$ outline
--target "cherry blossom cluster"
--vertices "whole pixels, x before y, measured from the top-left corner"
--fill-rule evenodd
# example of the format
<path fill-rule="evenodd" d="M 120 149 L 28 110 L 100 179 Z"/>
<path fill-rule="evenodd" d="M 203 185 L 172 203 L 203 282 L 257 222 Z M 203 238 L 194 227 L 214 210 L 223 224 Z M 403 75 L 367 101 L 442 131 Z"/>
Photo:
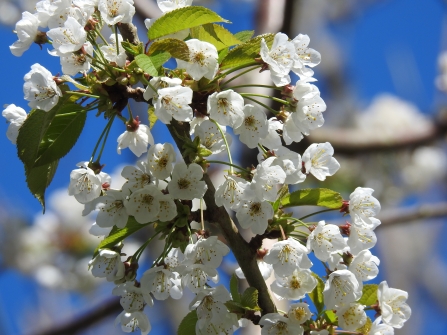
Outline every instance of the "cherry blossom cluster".
<path fill-rule="evenodd" d="M 176 60 L 176 69 L 162 68 L 160 76 L 148 75 L 129 54 L 129 44 L 117 31 L 130 22 L 135 12 L 132 0 L 42 0 L 36 4 L 36 13 L 25 12 L 16 26 L 18 40 L 10 48 L 14 55 L 21 56 L 32 44 L 51 44 L 50 55 L 60 58 L 63 75 L 56 77 L 39 64 L 34 64 L 24 78 L 24 95 L 30 108 L 50 112 L 64 96 L 79 98 L 84 111 L 97 110 L 109 120 L 88 161 L 82 162 L 71 172 L 68 193 L 85 206 L 84 215 L 96 211 L 96 226 L 110 229 L 108 238 L 130 226 L 140 228 L 151 225 L 156 232 L 132 255 L 122 254 L 123 238 L 111 246 L 102 241 L 89 265 L 93 275 L 115 283 L 112 294 L 119 296 L 123 312 L 115 319 L 126 333 L 140 328 L 142 334 L 148 334 L 152 328 L 144 310 L 146 305 L 153 306 L 154 300 L 181 299 L 185 287 L 196 295 L 189 308 L 196 319 L 195 334 L 230 334 L 250 321 L 262 326 L 261 334 L 332 334 L 337 327 L 356 334 L 385 335 L 393 334 L 393 328 L 401 328 L 411 314 L 406 292 L 392 288 L 384 281 L 376 288 L 377 302 L 366 305 L 359 302 L 364 294 L 364 283 L 377 277 L 380 260 L 370 252 L 377 242 L 374 230 L 380 223 L 376 216 L 381 208 L 371 189 L 358 187 L 337 209 L 351 216 L 351 222 L 340 226 L 321 221 L 316 224 L 303 221 L 316 213 L 297 219 L 281 205 L 290 185 L 301 184 L 310 175 L 320 181 L 334 175 L 340 167 L 330 143 L 313 143 L 301 155 L 285 147 L 323 125 L 326 106 L 315 83 L 313 68 L 321 62 L 320 54 L 309 47 L 310 37 L 300 34 L 292 40 L 282 33 L 255 39 L 259 53 L 247 67 L 269 72 L 274 86 L 252 84 L 233 86 L 228 84 L 243 75 L 233 73 L 245 66 L 224 71 L 220 68 L 220 53 L 214 44 L 193 37 L 189 28 L 161 37 L 180 41 L 188 48 L 188 57 Z M 281 237 L 269 250 L 257 248 L 257 261 L 262 279 L 267 280 L 273 272 L 276 280 L 269 287 L 275 297 L 292 301 L 288 312 L 254 314 L 260 310 L 259 306 L 245 305 L 232 289 L 232 295 L 219 281 L 217 269 L 230 248 L 205 228 L 212 216 L 207 211 L 207 204 L 225 208 L 229 223 L 233 213 L 238 225 L 261 238 Z M 136 166 L 125 166 L 120 174 L 128 181 L 119 189 L 113 189 L 111 177 L 102 170 L 101 157 L 111 126 L 115 119 L 123 122 L 125 130 L 117 139 L 117 154 L 127 148 L 139 158 L 146 153 Z M 177 143 L 184 159 L 178 159 L 173 144 L 155 143 L 150 127 L 133 114 L 126 101 L 131 97 L 148 104 L 155 118 L 167 126 Z M 6 135 L 15 144 L 28 115 L 22 108 L 9 104 L 2 114 L 10 124 Z M 257 163 L 245 169 L 233 163 L 230 147 L 236 140 L 250 149 L 258 149 Z M 163 252 L 143 274 L 138 273 L 140 256 L 156 236 L 166 240 Z M 326 310 L 335 314 L 336 322 L 328 322 L 307 303 L 320 288 Z M 163 15 L 190 6 L 192 1 L 157 0 Z M 239 91 L 248 86 L 265 86 L 280 91 L 281 98 Z M 220 182 L 210 183 L 207 173 L 215 163 L 228 167 Z M 326 266 L 326 274 L 320 277 L 312 269 L 311 253 Z M 276 110 L 261 102 L 259 98 L 277 101 L 282 107 Z M 372 324 L 364 309 L 373 309 L 380 315 Z M 227 154 L 228 161 L 210 160 L 209 155 Z M 249 277 L 243 263 L 236 273 L 239 278 Z M 144 23 L 149 30 L 158 21 L 147 19 Z M 107 40 L 101 33 L 112 27 L 112 35 Z M 186 126 L 186 133 L 179 134 L 175 125 Z M 290 71 L 300 78 L 291 86 Z M 264 109 L 268 109 L 274 115 L 268 119 Z M 147 55 L 142 43 L 140 55 Z M 128 118 L 122 115 L 127 106 Z M 145 88 L 135 88 L 139 82 Z"/>

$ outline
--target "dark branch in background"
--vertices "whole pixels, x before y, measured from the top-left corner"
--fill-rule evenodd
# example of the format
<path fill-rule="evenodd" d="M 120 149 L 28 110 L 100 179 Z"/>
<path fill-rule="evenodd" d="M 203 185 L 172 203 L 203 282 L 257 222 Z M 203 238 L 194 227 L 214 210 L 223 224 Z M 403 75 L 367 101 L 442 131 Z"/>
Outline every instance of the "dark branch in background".
<path fill-rule="evenodd" d="M 86 311 L 74 318 L 63 324 L 56 326 L 51 326 L 51 328 L 40 332 L 33 333 L 33 335 L 73 335 L 78 333 L 82 331 L 96 323 L 114 314 L 118 315 L 122 310 L 123 310 L 117 297 L 112 297 L 102 302 L 97 306 Z"/>
<path fill-rule="evenodd" d="M 377 218 L 381 220 L 381 225 L 376 229 L 379 229 L 396 225 L 409 223 L 415 221 L 432 219 L 443 218 L 447 218 L 447 202 L 443 202 L 435 204 L 423 204 L 418 206 L 407 208 L 402 208 L 385 211 Z"/>

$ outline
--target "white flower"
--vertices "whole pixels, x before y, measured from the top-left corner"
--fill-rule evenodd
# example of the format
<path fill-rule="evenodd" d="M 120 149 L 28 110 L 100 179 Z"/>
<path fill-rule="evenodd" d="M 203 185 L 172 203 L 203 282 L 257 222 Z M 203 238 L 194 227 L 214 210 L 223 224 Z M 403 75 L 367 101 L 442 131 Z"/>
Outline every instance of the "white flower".
<path fill-rule="evenodd" d="M 325 329 L 317 331 L 312 331 L 311 330 L 310 335 L 329 335 L 329 331 Z"/>
<path fill-rule="evenodd" d="M 128 180 L 121 189 L 127 193 L 129 189 L 132 192 L 142 188 L 147 185 L 154 184 L 152 185 L 157 185 L 158 182 L 151 172 L 148 168 L 148 164 L 143 161 L 137 162 L 137 168 L 130 166 L 125 166 L 121 172 L 121 176 Z"/>
<path fill-rule="evenodd" d="M 168 178 L 171 174 L 173 170 L 173 164 L 176 158 L 174 147 L 169 143 L 165 143 L 163 144 L 156 144 L 151 146 L 148 152 L 147 158 L 148 162 L 148 168 L 152 173 L 155 177 L 161 180 Z"/>
<path fill-rule="evenodd" d="M 288 145 L 292 143 L 293 142 L 299 142 L 304 138 L 302 130 L 298 127 L 297 127 L 292 118 L 292 114 L 289 114 L 286 119 L 283 125 L 283 138 L 286 144 Z"/>
<path fill-rule="evenodd" d="M 186 7 L 191 5 L 193 0 L 157 0 L 157 2 L 158 6 L 163 13 L 171 11 L 175 9 Z"/>
<path fill-rule="evenodd" d="M 350 214 L 353 219 L 353 223 L 360 226 L 363 225 L 368 228 L 372 228 L 374 224 L 371 218 L 377 215 L 381 208 L 379 201 L 375 197 L 371 196 L 374 191 L 374 189 L 358 187 L 350 194 L 349 211 Z"/>
<path fill-rule="evenodd" d="M 11 144 L 16 144 L 17 139 L 19 130 L 22 125 L 25 121 L 27 117 L 27 114 L 25 110 L 13 104 L 9 104 L 2 112 L 2 116 L 6 118 L 7 122 L 10 123 L 7 130 L 6 135 L 8 139 L 13 143 Z"/>
<path fill-rule="evenodd" d="M 251 228 L 251 231 L 255 234 L 262 235 L 268 227 L 268 220 L 274 219 L 273 218 L 274 213 L 272 205 L 266 201 L 242 201 L 236 212 L 236 216 L 241 227 L 245 229 Z"/>
<path fill-rule="evenodd" d="M 298 103 L 295 111 L 291 115 L 291 116 L 296 128 L 304 135 L 309 135 L 310 131 L 317 128 L 322 126 L 324 123 L 324 119 L 322 114 L 326 109 L 326 105 L 322 98 L 318 94 L 308 99 L 303 99 Z"/>
<path fill-rule="evenodd" d="M 220 241 L 217 236 L 211 236 L 208 238 L 203 238 L 199 239 L 196 243 L 192 244 L 188 244 L 185 250 L 185 259 L 184 264 L 193 264 L 200 263 L 214 268 L 218 268 L 221 263 L 223 258 L 230 250 L 227 245 Z"/>
<path fill-rule="evenodd" d="M 185 42 L 189 49 L 190 54 L 189 57 L 189 61 L 185 61 L 177 59 L 177 68 L 181 69 L 185 69 L 192 78 L 197 81 L 204 77 L 210 80 L 213 79 L 218 69 L 218 55 L 216 47 L 210 43 L 201 41 L 197 39 L 191 39 Z"/>
<path fill-rule="evenodd" d="M 190 265 L 182 265 L 178 267 L 179 272 L 182 276 L 182 285 L 187 287 L 194 293 L 198 293 L 204 290 L 207 284 L 208 278 L 217 284 L 219 277 L 217 270 L 213 267 L 202 264 L 192 264 Z"/>
<path fill-rule="evenodd" d="M 123 40 L 122 36 L 118 33 L 118 54 L 117 51 L 116 38 L 115 34 L 111 34 L 109 38 L 110 44 L 101 46 L 100 49 L 106 59 L 107 60 L 112 63 L 116 63 L 120 67 L 124 67 L 126 63 L 127 55 L 124 48 L 120 45 Z M 123 0 L 117 0 L 120 1 L 125 1 Z"/>
<path fill-rule="evenodd" d="M 344 330 L 350 331 L 354 331 L 364 326 L 367 320 L 367 316 L 364 310 L 364 306 L 357 303 L 350 303 L 340 307 L 336 309 L 336 314 L 338 318 L 338 325 Z"/>
<path fill-rule="evenodd" d="M 112 294 L 117 296 L 121 296 L 120 303 L 123 308 L 126 312 L 133 312 L 142 311 L 146 303 L 150 306 L 154 305 L 153 304 L 153 300 L 148 291 L 145 290 L 140 287 L 135 286 L 134 282 L 124 282 L 126 283 L 117 286 L 113 289 Z"/>
<path fill-rule="evenodd" d="M 196 309 L 197 313 L 199 319 L 204 319 L 211 320 L 215 318 L 224 316 L 224 314 L 228 313 L 226 306 L 223 304 L 231 300 L 230 294 L 226 288 L 222 285 L 211 288 L 206 288 L 202 291 L 198 293 L 192 301 L 189 306 L 191 310 Z"/>
<path fill-rule="evenodd" d="M 378 317 L 373 323 L 370 330 L 368 335 L 394 335 L 394 329 L 390 326 L 386 324 L 380 323 L 382 319 L 382 317 Z"/>
<path fill-rule="evenodd" d="M 263 37 L 261 41 L 260 55 L 264 62 L 268 64 L 268 67 L 271 73 L 271 78 L 276 86 L 284 86 L 290 83 L 291 79 L 290 78 L 289 73 L 294 63 L 295 53 L 294 45 L 288 40 L 288 36 L 282 33 L 277 33 L 275 37 L 270 51 Z"/>
<path fill-rule="evenodd" d="M 179 86 L 182 84 L 182 80 L 180 78 L 158 77 L 154 77 L 149 81 L 150 85 L 148 85 L 144 93 L 143 94 L 144 99 L 148 101 L 151 99 L 156 98 L 158 94 L 157 91 L 162 88 L 173 87 Z"/>
<path fill-rule="evenodd" d="M 132 193 L 129 198 L 127 202 L 125 202 L 126 209 L 129 215 L 133 215 L 138 223 L 144 224 L 146 223 L 155 221 L 160 211 L 160 201 L 162 198 L 162 194 L 155 185 L 146 185 L 145 187 L 137 190 Z"/>
<path fill-rule="evenodd" d="M 104 20 L 107 25 L 114 25 L 118 23 L 131 23 L 132 18 L 135 13 L 134 0 L 100 0 L 98 6 L 98 10 L 100 11 L 102 19 Z"/>
<path fill-rule="evenodd" d="M 290 321 L 292 323 L 302 324 L 311 318 L 312 314 L 307 303 L 303 302 L 299 302 L 301 303 L 296 303 L 291 305 L 287 314 Z"/>
<path fill-rule="evenodd" d="M 100 198 L 100 205 L 98 206 L 100 210 L 97 216 L 96 222 L 98 226 L 103 227 L 103 228 L 116 226 L 119 228 L 124 228 L 127 223 L 129 215 L 128 215 L 124 204 L 126 200 L 126 192 L 119 190 L 108 190 L 106 195 Z"/>
<path fill-rule="evenodd" d="M 194 136 L 200 138 L 200 145 L 209 150 L 214 154 L 217 154 L 227 149 L 226 148 L 225 142 L 222 136 L 221 131 L 226 135 L 226 140 L 229 146 L 231 145 L 231 136 L 225 133 L 227 128 L 224 126 L 219 126 L 221 130 L 219 130 L 217 125 L 213 122 L 209 120 L 205 120 L 200 124 L 195 127 Z"/>
<path fill-rule="evenodd" d="M 350 227 L 350 234 L 347 243 L 351 250 L 352 254 L 358 254 L 360 251 L 374 247 L 377 241 L 377 237 L 373 230 L 380 224 L 380 220 L 371 217 L 368 219 L 372 222 L 372 226 L 368 226 L 353 224 Z"/>
<path fill-rule="evenodd" d="M 142 289 L 151 292 L 157 300 L 166 300 L 170 296 L 174 299 L 180 299 L 183 294 L 183 290 L 181 284 L 181 280 L 177 272 L 173 272 L 168 269 L 165 269 L 164 266 L 157 266 L 150 269 L 145 272 L 140 280 Z"/>
<path fill-rule="evenodd" d="M 247 187 L 249 183 L 245 180 L 239 177 L 233 175 L 225 176 L 225 181 L 217 187 L 215 194 L 215 200 L 217 206 L 225 206 L 226 209 L 231 209 L 236 211 L 240 207 L 244 192 Z"/>
<path fill-rule="evenodd" d="M 260 139 L 259 143 L 266 147 L 270 149 L 278 149 L 282 147 L 281 137 L 277 131 L 278 130 L 283 130 L 283 124 L 280 122 L 275 118 L 272 118 L 268 119 L 268 133 L 266 137 L 262 139 Z"/>
<path fill-rule="evenodd" d="M 92 275 L 101 278 L 105 278 L 109 281 L 113 281 L 123 279 L 125 272 L 125 268 L 124 264 L 121 260 L 120 254 L 114 251 L 105 249 L 100 249 L 98 255 L 94 259 L 89 262 L 89 267 L 91 267 Z"/>
<path fill-rule="evenodd" d="M 174 87 L 170 87 L 159 89 L 157 98 L 152 99 L 155 109 L 155 113 L 158 119 L 164 123 L 169 124 L 173 118 L 179 121 L 191 121 L 193 118 L 193 113 L 192 109 L 189 105 L 192 101 L 193 92 L 191 88 L 187 87 L 178 86 Z"/>
<path fill-rule="evenodd" d="M 118 144 L 117 149 L 117 153 L 121 155 L 121 150 L 128 147 L 138 158 L 145 152 L 147 152 L 147 148 L 149 144 L 152 145 L 154 144 L 154 140 L 149 127 L 139 122 L 138 119 L 135 119 L 132 126 L 128 126 L 126 131 L 119 136 L 117 140 Z"/>
<path fill-rule="evenodd" d="M 147 317 L 143 312 L 139 311 L 129 313 L 129 312 L 124 311 L 119 314 L 115 320 L 115 327 L 118 323 L 122 323 L 121 324 L 122 331 L 128 333 L 133 332 L 137 329 L 141 329 L 141 335 L 146 335 L 151 331 L 151 326 Z"/>
<path fill-rule="evenodd" d="M 264 315 L 258 323 L 263 326 L 261 331 L 261 335 L 303 335 L 304 329 L 300 325 L 292 322 L 286 317 L 277 313 L 268 313 Z"/>
<path fill-rule="evenodd" d="M 334 153 L 333 148 L 329 142 L 324 143 L 314 143 L 309 146 L 304 153 L 302 157 L 306 174 L 312 173 L 317 179 L 322 181 L 326 179 L 326 176 L 330 176 L 334 175 L 336 171 L 340 168 L 340 165 L 336 159 L 332 157 Z"/>
<path fill-rule="evenodd" d="M 160 200 L 160 211 L 156 219 L 157 220 L 162 222 L 166 222 L 170 221 L 176 217 L 177 215 L 177 208 L 172 196 L 169 194 L 162 194 L 162 196 Z"/>
<path fill-rule="evenodd" d="M 369 250 L 362 250 L 359 254 L 355 256 L 348 268 L 357 277 L 358 281 L 368 281 L 374 279 L 378 275 L 379 271 L 378 266 L 380 265 L 380 261 L 378 257 L 374 256 Z"/>
<path fill-rule="evenodd" d="M 265 113 L 258 108 L 252 105 L 249 104 L 245 105 L 243 110 L 244 114 L 244 119 L 240 127 L 234 128 L 234 134 L 240 135 L 239 139 L 250 148 L 254 148 L 258 146 L 260 139 L 265 138 L 268 134 L 268 126 L 267 119 Z"/>
<path fill-rule="evenodd" d="M 71 0 L 42 0 L 36 3 L 36 13 L 39 20 L 39 25 L 42 27 L 46 27 L 50 18 L 52 18 L 57 15 L 66 8 L 71 6 Z"/>
<path fill-rule="evenodd" d="M 257 262 L 258 266 L 262 276 L 264 280 L 266 280 L 270 277 L 272 272 L 273 272 L 273 268 L 271 264 L 266 263 L 263 259 L 259 258 L 258 257 Z M 246 278 L 241 268 L 240 267 L 235 270 L 235 273 L 239 279 L 245 279 Z"/>
<path fill-rule="evenodd" d="M 408 304 L 405 303 L 408 298 L 408 293 L 405 291 L 389 287 L 386 281 L 382 281 L 379 285 L 377 292 L 377 296 L 382 318 L 383 323 L 384 323 L 395 328 L 401 328 L 406 321 L 410 318 L 411 314 L 411 309 Z"/>
<path fill-rule="evenodd" d="M 276 275 L 281 276 L 290 276 L 296 268 L 305 269 L 309 269 L 312 265 L 312 264 L 307 255 L 309 251 L 307 248 L 292 238 L 288 238 L 287 240 L 276 242 L 272 247 L 264 258 L 265 263 L 272 264 Z"/>
<path fill-rule="evenodd" d="M 12 54 L 19 57 L 27 50 L 35 40 L 38 34 L 38 30 L 39 22 L 36 14 L 32 14 L 26 11 L 22 13 L 22 19 L 16 23 L 15 29 L 18 39 L 19 40 L 15 42 L 9 47 Z"/>
<path fill-rule="evenodd" d="M 286 178 L 286 174 L 283 169 L 279 165 L 275 165 L 274 163 L 276 159 L 275 157 L 270 157 L 258 164 L 258 165 L 254 174 L 252 182 L 249 189 L 246 190 L 246 195 L 251 199 L 256 199 L 270 201 L 275 201 L 277 197 L 278 184 L 283 184 Z"/>
<path fill-rule="evenodd" d="M 87 203 L 99 197 L 101 193 L 102 188 L 102 184 L 103 184 L 99 175 L 95 174 L 93 170 L 88 167 L 88 162 L 81 162 L 76 165 L 81 168 L 74 170 L 70 173 L 70 182 L 68 190 L 68 195 L 74 195 L 77 201 L 83 204 Z"/>
<path fill-rule="evenodd" d="M 331 309 L 337 309 L 337 308 L 358 300 L 362 295 L 362 289 L 363 287 L 362 282 L 358 282 L 358 281 L 353 273 L 347 270 L 338 270 L 331 273 L 328 279 L 325 284 L 323 292 L 324 300 L 326 308 Z"/>
<path fill-rule="evenodd" d="M 208 188 L 205 182 L 201 180 L 203 176 L 203 171 L 201 167 L 197 164 L 193 163 L 188 166 L 184 163 L 179 163 L 174 166 L 171 180 L 168 184 L 168 191 L 174 198 L 178 199 L 187 200 L 191 200 L 195 198 L 202 198 Z"/>
<path fill-rule="evenodd" d="M 308 270 L 295 269 L 291 275 L 287 276 L 280 276 L 276 275 L 276 279 L 270 286 L 273 293 L 280 299 L 298 300 L 304 298 L 306 294 L 311 292 L 315 288 L 317 284 L 317 280 L 312 276 L 312 272 Z"/>
<path fill-rule="evenodd" d="M 60 56 L 60 62 L 62 67 L 62 71 L 64 74 L 73 76 L 80 72 L 84 73 L 89 71 L 91 65 L 89 59 L 88 55 L 93 56 L 93 47 L 90 42 L 86 42 L 83 47 L 83 51 L 74 53 L 65 54 Z"/>
<path fill-rule="evenodd" d="M 302 165 L 301 156 L 297 153 L 285 147 L 281 146 L 277 149 L 271 150 L 274 154 L 274 159 L 271 165 L 273 166 L 277 165 L 282 168 L 286 175 L 284 182 L 286 184 L 296 184 L 302 182 L 306 179 L 306 175 L 302 173 Z M 258 162 L 260 157 L 261 153 L 258 156 Z"/>
<path fill-rule="evenodd" d="M 313 67 L 317 65 L 321 62 L 321 57 L 320 53 L 315 50 L 308 47 L 310 39 L 307 35 L 300 34 L 291 41 L 295 47 L 296 55 L 292 69 L 297 75 L 310 77 L 313 75 L 313 71 L 305 66 Z"/>
<path fill-rule="evenodd" d="M 199 319 L 196 324 L 195 331 L 196 335 L 224 334 L 232 335 L 239 327 L 239 324 L 237 315 L 233 313 L 225 313 L 220 317 L 216 317 L 210 320 L 204 319 Z"/>
<path fill-rule="evenodd" d="M 332 252 L 338 251 L 344 249 L 346 246 L 346 242 L 341 234 L 338 226 L 331 224 L 326 224 L 325 221 L 319 221 L 318 224 L 308 237 L 307 242 L 307 248 L 314 251 L 316 257 L 323 262 L 327 260 L 330 256 Z"/>
<path fill-rule="evenodd" d="M 25 82 L 23 87 L 25 99 L 29 101 L 28 105 L 32 108 L 40 109 L 46 111 L 51 110 L 57 103 L 62 93 L 53 78 L 52 74 L 45 68 L 37 63 L 31 66 L 31 71 L 27 73 L 24 77 Z"/>
<path fill-rule="evenodd" d="M 52 39 L 52 44 L 55 49 L 59 55 L 64 54 L 71 53 L 77 51 L 82 48 L 82 47 L 86 41 L 87 34 L 83 27 L 77 20 L 72 17 L 68 17 L 64 24 L 65 26 L 51 29 L 47 32 L 47 36 Z"/>
<path fill-rule="evenodd" d="M 220 124 L 225 126 L 228 125 L 234 128 L 240 127 L 245 117 L 243 110 L 244 106 L 244 101 L 241 95 L 230 89 L 220 92 L 215 92 L 208 97 L 207 104 L 207 110 L 211 118 L 216 121 Z"/>

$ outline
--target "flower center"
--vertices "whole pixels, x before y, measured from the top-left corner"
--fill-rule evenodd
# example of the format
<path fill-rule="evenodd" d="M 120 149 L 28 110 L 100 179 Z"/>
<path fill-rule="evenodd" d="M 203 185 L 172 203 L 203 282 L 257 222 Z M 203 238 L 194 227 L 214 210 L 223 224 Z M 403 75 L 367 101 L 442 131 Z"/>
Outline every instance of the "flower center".
<path fill-rule="evenodd" d="M 190 181 L 185 178 L 180 178 L 177 183 L 180 190 L 181 189 L 185 189 L 189 188 L 190 184 L 191 184 Z"/>

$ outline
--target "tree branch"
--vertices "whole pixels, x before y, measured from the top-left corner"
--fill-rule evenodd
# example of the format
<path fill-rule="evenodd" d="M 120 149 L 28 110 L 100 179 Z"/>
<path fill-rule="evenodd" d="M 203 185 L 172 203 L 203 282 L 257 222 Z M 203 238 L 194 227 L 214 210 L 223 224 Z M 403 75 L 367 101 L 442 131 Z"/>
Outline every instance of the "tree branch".
<path fill-rule="evenodd" d="M 410 222 L 414 221 L 431 219 L 442 218 L 447 217 L 447 202 L 440 202 L 442 203 L 430 204 L 423 204 L 419 206 L 415 207 L 407 208 L 400 208 L 383 212 L 383 213 L 377 218 L 381 220 L 381 225 L 377 229 L 383 227 L 387 227 Z"/>

